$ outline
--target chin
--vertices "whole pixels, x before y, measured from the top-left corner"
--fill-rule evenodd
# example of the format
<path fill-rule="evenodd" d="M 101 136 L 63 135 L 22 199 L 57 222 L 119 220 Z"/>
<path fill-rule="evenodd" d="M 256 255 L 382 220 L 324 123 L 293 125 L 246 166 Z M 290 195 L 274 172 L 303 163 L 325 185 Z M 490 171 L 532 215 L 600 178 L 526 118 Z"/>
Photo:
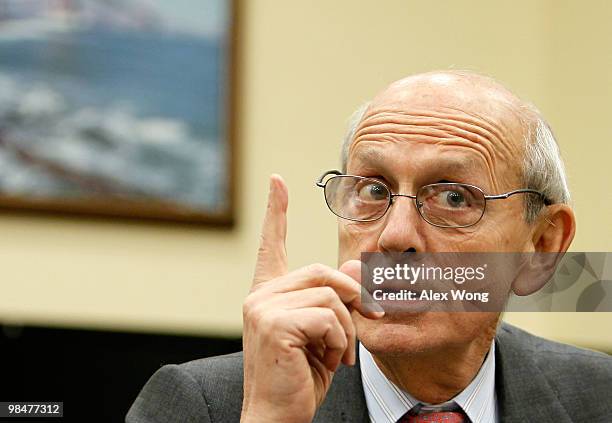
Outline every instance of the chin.
<path fill-rule="evenodd" d="M 357 314 L 353 316 L 359 340 L 372 354 L 383 356 L 396 356 L 435 352 L 450 348 L 465 346 L 478 339 L 482 339 L 484 333 L 490 333 L 493 337 L 498 315 L 494 313 L 447 313 L 427 312 L 425 313 L 396 313 L 392 315 L 388 315 L 379 320 L 371 320 Z"/>

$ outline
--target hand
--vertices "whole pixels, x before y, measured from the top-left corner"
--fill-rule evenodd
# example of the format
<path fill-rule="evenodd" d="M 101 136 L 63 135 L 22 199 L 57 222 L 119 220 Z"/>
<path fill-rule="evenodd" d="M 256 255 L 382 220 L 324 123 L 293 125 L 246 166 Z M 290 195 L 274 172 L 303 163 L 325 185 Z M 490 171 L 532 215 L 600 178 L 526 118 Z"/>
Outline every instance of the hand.
<path fill-rule="evenodd" d="M 345 273 L 358 274 L 359 262 L 355 260 L 344 264 L 339 271 L 320 264 L 313 264 L 288 273 L 285 244 L 287 221 L 288 194 L 286 185 L 278 174 L 270 178 L 270 190 L 252 288 L 243 305 L 244 395 L 241 422 L 310 422 L 329 389 L 334 372 L 340 364 L 353 365 L 356 359 L 355 348 L 356 344 L 355 329 L 349 311 L 355 309 L 368 318 L 381 318 L 384 312 L 365 312 L 360 300 L 360 284 Z"/>

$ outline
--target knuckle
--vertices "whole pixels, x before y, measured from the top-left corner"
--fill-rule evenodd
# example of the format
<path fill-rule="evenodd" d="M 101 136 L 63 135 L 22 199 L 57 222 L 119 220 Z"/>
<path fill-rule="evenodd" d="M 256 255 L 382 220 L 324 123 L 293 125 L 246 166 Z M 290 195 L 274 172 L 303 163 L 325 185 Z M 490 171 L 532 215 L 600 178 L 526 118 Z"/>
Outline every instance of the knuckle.
<path fill-rule="evenodd" d="M 248 293 L 243 302 L 243 311 L 246 309 L 250 309 L 257 301 L 257 296 L 253 289 L 255 288 L 253 287 L 249 293 Z"/>
<path fill-rule="evenodd" d="M 308 264 L 307 270 L 313 277 L 318 278 L 322 278 L 328 275 L 329 271 L 329 267 L 320 263 L 313 263 L 309 265 Z"/>
<path fill-rule="evenodd" d="M 256 324 L 265 335 L 270 336 L 277 332 L 282 325 L 283 320 L 280 314 L 275 312 L 270 312 L 266 313 L 261 313 L 261 314 Z"/>
<path fill-rule="evenodd" d="M 245 321 L 257 321 L 259 318 L 261 313 L 258 300 L 255 295 L 249 294 L 243 303 L 242 309 L 243 313 L 243 317 Z"/>
<path fill-rule="evenodd" d="M 352 322 L 350 323 L 346 329 L 346 331 L 345 331 L 347 336 L 353 338 L 351 337 L 355 336 L 355 329 L 352 323 Z"/>
<path fill-rule="evenodd" d="M 242 305 L 242 309 L 243 317 L 247 318 L 251 316 L 253 305 L 253 300 L 252 302 L 251 297 L 249 294 L 245 300 Z"/>
<path fill-rule="evenodd" d="M 253 323 L 257 320 L 254 315 L 252 307 L 245 307 L 243 304 L 243 324 L 248 325 L 246 324 L 250 325 Z"/>
<path fill-rule="evenodd" d="M 267 303 L 267 296 L 256 295 L 250 294 L 242 304 L 244 331 L 254 333 L 263 339 L 274 339 L 279 332 L 287 330 L 287 327 L 294 323 L 300 323 L 288 321 L 286 310 L 270 307 Z"/>
<path fill-rule="evenodd" d="M 330 325 L 334 323 L 337 319 L 334 310 L 333 310 L 329 308 L 325 308 L 322 313 L 323 313 L 323 319 L 327 322 L 326 324 Z"/>
<path fill-rule="evenodd" d="M 334 326 L 329 322 L 328 322 L 324 324 L 323 329 L 324 334 L 328 334 L 333 331 Z"/>
<path fill-rule="evenodd" d="M 335 290 L 329 286 L 323 286 L 321 287 L 320 287 L 323 297 L 330 302 L 334 302 L 337 297 L 337 294 Z"/>

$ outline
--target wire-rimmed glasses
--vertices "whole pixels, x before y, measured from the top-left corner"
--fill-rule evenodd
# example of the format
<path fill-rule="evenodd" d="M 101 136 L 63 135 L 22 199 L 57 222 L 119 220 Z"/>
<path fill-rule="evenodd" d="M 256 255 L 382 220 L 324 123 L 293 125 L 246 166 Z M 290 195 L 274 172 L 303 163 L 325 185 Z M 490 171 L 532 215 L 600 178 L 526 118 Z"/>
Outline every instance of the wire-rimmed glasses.
<path fill-rule="evenodd" d="M 353 221 L 366 222 L 376 221 L 384 216 L 393 203 L 395 197 L 405 197 L 413 199 L 417 210 L 422 218 L 431 225 L 444 228 L 462 228 L 472 226 L 479 222 L 484 214 L 488 200 L 505 199 L 513 195 L 521 193 L 535 194 L 541 197 L 545 205 L 552 204 L 543 193 L 532 189 L 519 189 L 496 195 L 487 195 L 478 187 L 469 184 L 449 182 L 434 183 L 423 186 L 413 195 L 392 193 L 389 187 L 378 179 L 352 175 L 346 175 L 336 169 L 324 173 L 317 181 L 316 185 L 324 189 L 325 200 L 330 211 L 341 218 Z"/>

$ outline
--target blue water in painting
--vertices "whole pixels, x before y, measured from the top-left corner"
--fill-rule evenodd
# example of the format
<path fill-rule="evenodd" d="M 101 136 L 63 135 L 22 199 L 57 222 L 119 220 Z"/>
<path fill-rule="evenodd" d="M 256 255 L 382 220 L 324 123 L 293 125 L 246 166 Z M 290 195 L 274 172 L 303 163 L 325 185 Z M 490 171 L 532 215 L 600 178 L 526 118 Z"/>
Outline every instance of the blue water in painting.
<path fill-rule="evenodd" d="M 210 209 L 223 203 L 225 150 L 224 143 L 226 118 L 224 98 L 227 73 L 225 48 L 219 40 L 192 35 L 92 29 L 66 32 L 36 39 L 0 40 L 0 81 L 5 89 L 0 95 L 0 129 L 3 135 L 46 160 L 116 183 L 119 191 L 166 199 Z M 36 168 L 24 172 L 23 162 L 16 178 L 17 164 L 9 152 L 3 151 L 0 157 L 0 189 L 5 191 L 56 194 L 83 191 L 82 187 Z M 28 95 L 42 104 L 50 104 L 47 110 L 40 110 L 26 102 Z M 162 119 L 162 136 L 156 136 Z"/>

